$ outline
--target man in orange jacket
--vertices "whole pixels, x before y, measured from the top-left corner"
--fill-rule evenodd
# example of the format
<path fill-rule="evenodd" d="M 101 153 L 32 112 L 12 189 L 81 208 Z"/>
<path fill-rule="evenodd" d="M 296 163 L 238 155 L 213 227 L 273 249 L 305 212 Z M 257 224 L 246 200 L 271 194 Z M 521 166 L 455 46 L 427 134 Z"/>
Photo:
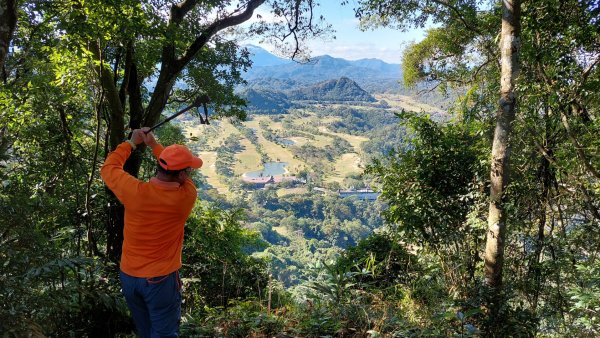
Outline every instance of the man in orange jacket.
<path fill-rule="evenodd" d="M 185 223 L 191 212 L 197 197 L 197 190 L 190 177 L 191 171 L 202 166 L 202 160 L 194 155 L 184 146 L 175 144 L 164 148 L 156 140 L 148 128 L 134 129 L 131 139 L 120 144 L 106 159 L 101 171 L 101 178 L 125 207 L 124 239 L 120 267 L 120 276 L 123 292 L 137 328 L 138 337 L 177 337 L 181 312 L 181 284 L 178 271 L 182 264 L 181 257 Z M 158 162 L 156 176 L 146 183 L 124 172 L 123 166 L 133 150 L 142 142 L 151 148 Z"/>

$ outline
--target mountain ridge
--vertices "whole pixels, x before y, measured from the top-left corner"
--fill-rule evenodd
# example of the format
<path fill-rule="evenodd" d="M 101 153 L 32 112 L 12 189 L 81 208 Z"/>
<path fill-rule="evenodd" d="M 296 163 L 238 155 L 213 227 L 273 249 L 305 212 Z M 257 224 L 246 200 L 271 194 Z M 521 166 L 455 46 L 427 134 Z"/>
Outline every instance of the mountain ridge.
<path fill-rule="evenodd" d="M 250 88 L 261 90 L 288 92 L 294 90 L 303 89 L 324 81 L 338 79 L 346 77 L 354 81 L 363 90 L 370 94 L 398 94 L 413 97 L 418 101 L 445 109 L 452 104 L 461 91 L 452 89 L 446 93 L 426 90 L 436 87 L 435 83 L 421 82 L 414 88 L 404 87 L 402 83 L 403 74 L 400 64 L 391 64 L 376 58 L 365 58 L 357 60 L 348 60 L 327 55 L 315 56 L 310 62 L 300 63 L 278 57 L 257 46 L 248 46 L 254 66 L 249 69 L 242 76 L 248 83 L 239 89 Z"/>
<path fill-rule="evenodd" d="M 331 102 L 373 102 L 378 101 L 354 81 L 346 77 L 342 77 L 338 79 L 326 80 L 315 84 L 303 86 L 295 89 L 281 90 L 275 90 L 259 86 L 254 87 L 250 86 L 243 89 L 238 93 L 248 101 L 248 108 L 256 113 L 269 114 L 276 113 L 280 113 L 295 105 L 292 101 L 308 101 Z"/>
<path fill-rule="evenodd" d="M 269 52 L 263 48 L 258 46 L 252 45 L 247 45 L 243 47 L 245 47 L 250 54 L 250 58 L 252 61 L 252 66 L 255 67 L 274 66 L 294 62 L 291 60 L 281 58 Z"/>
<path fill-rule="evenodd" d="M 356 60 L 348 60 L 327 55 L 316 56 L 306 63 L 300 63 L 280 58 L 260 47 L 251 45 L 246 47 L 250 50 L 253 66 L 243 76 L 248 82 L 268 78 L 284 80 L 292 80 L 298 83 L 307 84 L 312 84 L 327 80 L 338 79 L 342 77 L 350 78 L 362 87 L 376 84 L 387 83 L 393 85 L 402 78 L 402 72 L 399 64 L 389 64 L 379 59 L 371 58 Z"/>

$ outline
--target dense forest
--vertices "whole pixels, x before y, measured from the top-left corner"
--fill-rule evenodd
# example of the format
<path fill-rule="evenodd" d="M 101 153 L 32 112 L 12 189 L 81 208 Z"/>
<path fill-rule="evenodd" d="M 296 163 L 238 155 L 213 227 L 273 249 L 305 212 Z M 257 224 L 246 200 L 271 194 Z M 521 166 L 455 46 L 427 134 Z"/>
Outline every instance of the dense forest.
<path fill-rule="evenodd" d="M 293 147 L 294 156 L 306 158 L 310 166 L 297 174 L 306 190 L 281 195 L 276 188 L 250 189 L 233 178 L 227 181 L 233 195 L 225 197 L 211 188 L 201 170 L 193 178 L 200 196 L 186 224 L 181 273 L 183 285 L 181 337 L 594 337 L 600 334 L 600 4 L 593 0 L 472 1 L 468 0 L 358 0 L 339 4 L 352 7 L 363 28 L 390 27 L 400 31 L 428 26 L 424 39 L 405 48 L 402 65 L 402 88 L 424 88 L 456 97 L 443 118 L 401 109 L 393 112 L 383 103 L 320 109 L 312 113 L 320 120 L 332 119 L 327 134 L 334 141 L 320 149 L 309 144 Z M 234 158 L 252 145 L 265 162 L 274 160 L 258 142 L 257 133 L 240 122 L 254 118 L 238 88 L 246 84 L 242 74 L 253 67 L 249 51 L 241 42 L 248 38 L 261 38 L 295 61 L 307 58 L 306 42 L 333 34 L 326 17 L 314 15 L 318 0 L 146 1 L 0 0 L 0 336 L 6 337 L 132 337 L 136 332 L 119 283 L 119 263 L 123 240 L 124 208 L 100 179 L 99 169 L 107 155 L 139 127 L 152 126 L 202 95 L 209 97 L 207 115 L 188 117 L 211 125 L 230 120 L 239 134 L 227 136 L 217 148 L 216 169 L 221 176 L 232 177 Z M 269 120 L 261 119 L 261 137 L 274 140 L 292 135 L 309 139 L 327 133 L 318 127 L 299 123 L 310 116 L 301 103 L 284 101 L 277 92 L 264 92 L 256 85 L 253 97 L 266 96 Z M 330 163 L 354 147 L 335 132 L 370 138 L 361 145 L 365 173 L 322 188 Z M 139 146 L 124 166 L 128 173 L 146 181 L 155 175 L 156 162 L 144 146 Z M 325 194 L 345 186 L 370 187 L 380 192 L 377 202 Z M 163 145 L 191 141 L 178 123 L 168 123 L 155 132 Z M 194 150 L 215 135 L 207 133 L 189 144 Z M 270 20 L 256 13 L 259 8 L 280 20 Z M 284 131 L 268 128 L 277 118 Z M 288 82 L 278 80 L 284 91 L 294 87 Z"/>

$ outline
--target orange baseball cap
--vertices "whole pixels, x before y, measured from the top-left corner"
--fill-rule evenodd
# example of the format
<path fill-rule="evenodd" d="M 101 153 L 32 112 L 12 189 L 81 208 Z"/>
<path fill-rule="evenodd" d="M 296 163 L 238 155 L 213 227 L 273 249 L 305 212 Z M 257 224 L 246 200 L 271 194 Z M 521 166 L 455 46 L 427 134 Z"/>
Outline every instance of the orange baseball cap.
<path fill-rule="evenodd" d="M 167 147 L 160 153 L 159 160 L 159 165 L 166 170 L 181 170 L 190 167 L 196 169 L 200 168 L 204 162 L 198 157 L 194 156 L 190 150 L 186 147 L 178 144 L 174 144 Z"/>

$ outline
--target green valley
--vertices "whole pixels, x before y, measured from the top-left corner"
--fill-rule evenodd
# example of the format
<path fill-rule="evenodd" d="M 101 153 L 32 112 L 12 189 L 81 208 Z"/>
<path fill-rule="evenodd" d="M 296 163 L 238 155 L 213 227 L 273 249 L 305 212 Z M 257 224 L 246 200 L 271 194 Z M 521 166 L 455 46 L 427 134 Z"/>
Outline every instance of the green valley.
<path fill-rule="evenodd" d="M 209 125 L 201 125 L 196 121 L 188 119 L 179 123 L 191 147 L 197 150 L 205 161 L 205 166 L 202 172 L 211 188 L 226 196 L 230 196 L 236 185 L 230 179 L 240 179 L 244 173 L 261 170 L 265 162 L 287 162 L 286 173 L 279 176 L 297 176 L 303 173 L 313 175 L 314 183 L 326 186 L 333 181 L 339 183 L 339 188 L 350 189 L 353 185 L 343 180 L 361 175 L 365 167 L 363 143 L 372 139 L 371 132 L 386 125 L 400 128 L 397 120 L 392 114 L 403 109 L 425 113 L 439 113 L 439 109 L 416 101 L 412 97 L 390 94 L 375 94 L 379 101 L 391 102 L 387 108 L 381 108 L 376 105 L 358 106 L 339 103 L 301 103 L 303 107 L 266 115 L 250 114 L 247 121 L 243 122 L 226 119 L 215 121 Z M 226 147 L 225 140 L 233 136 L 240 145 L 240 151 L 234 151 L 233 162 L 228 164 L 233 174 L 231 177 L 220 175 L 214 167 L 218 157 L 217 150 Z M 371 126 L 361 129 L 349 130 L 343 126 L 354 121 L 348 120 L 348 116 L 338 115 L 337 110 L 351 109 L 365 116 L 373 115 L 388 116 L 386 123 L 375 123 Z M 307 148 L 311 155 L 322 154 L 316 157 L 302 155 Z M 286 190 L 296 188 L 280 188 L 284 195 Z M 333 154 L 326 154 L 332 149 L 336 149 Z M 247 137 L 250 130 L 252 137 Z"/>

